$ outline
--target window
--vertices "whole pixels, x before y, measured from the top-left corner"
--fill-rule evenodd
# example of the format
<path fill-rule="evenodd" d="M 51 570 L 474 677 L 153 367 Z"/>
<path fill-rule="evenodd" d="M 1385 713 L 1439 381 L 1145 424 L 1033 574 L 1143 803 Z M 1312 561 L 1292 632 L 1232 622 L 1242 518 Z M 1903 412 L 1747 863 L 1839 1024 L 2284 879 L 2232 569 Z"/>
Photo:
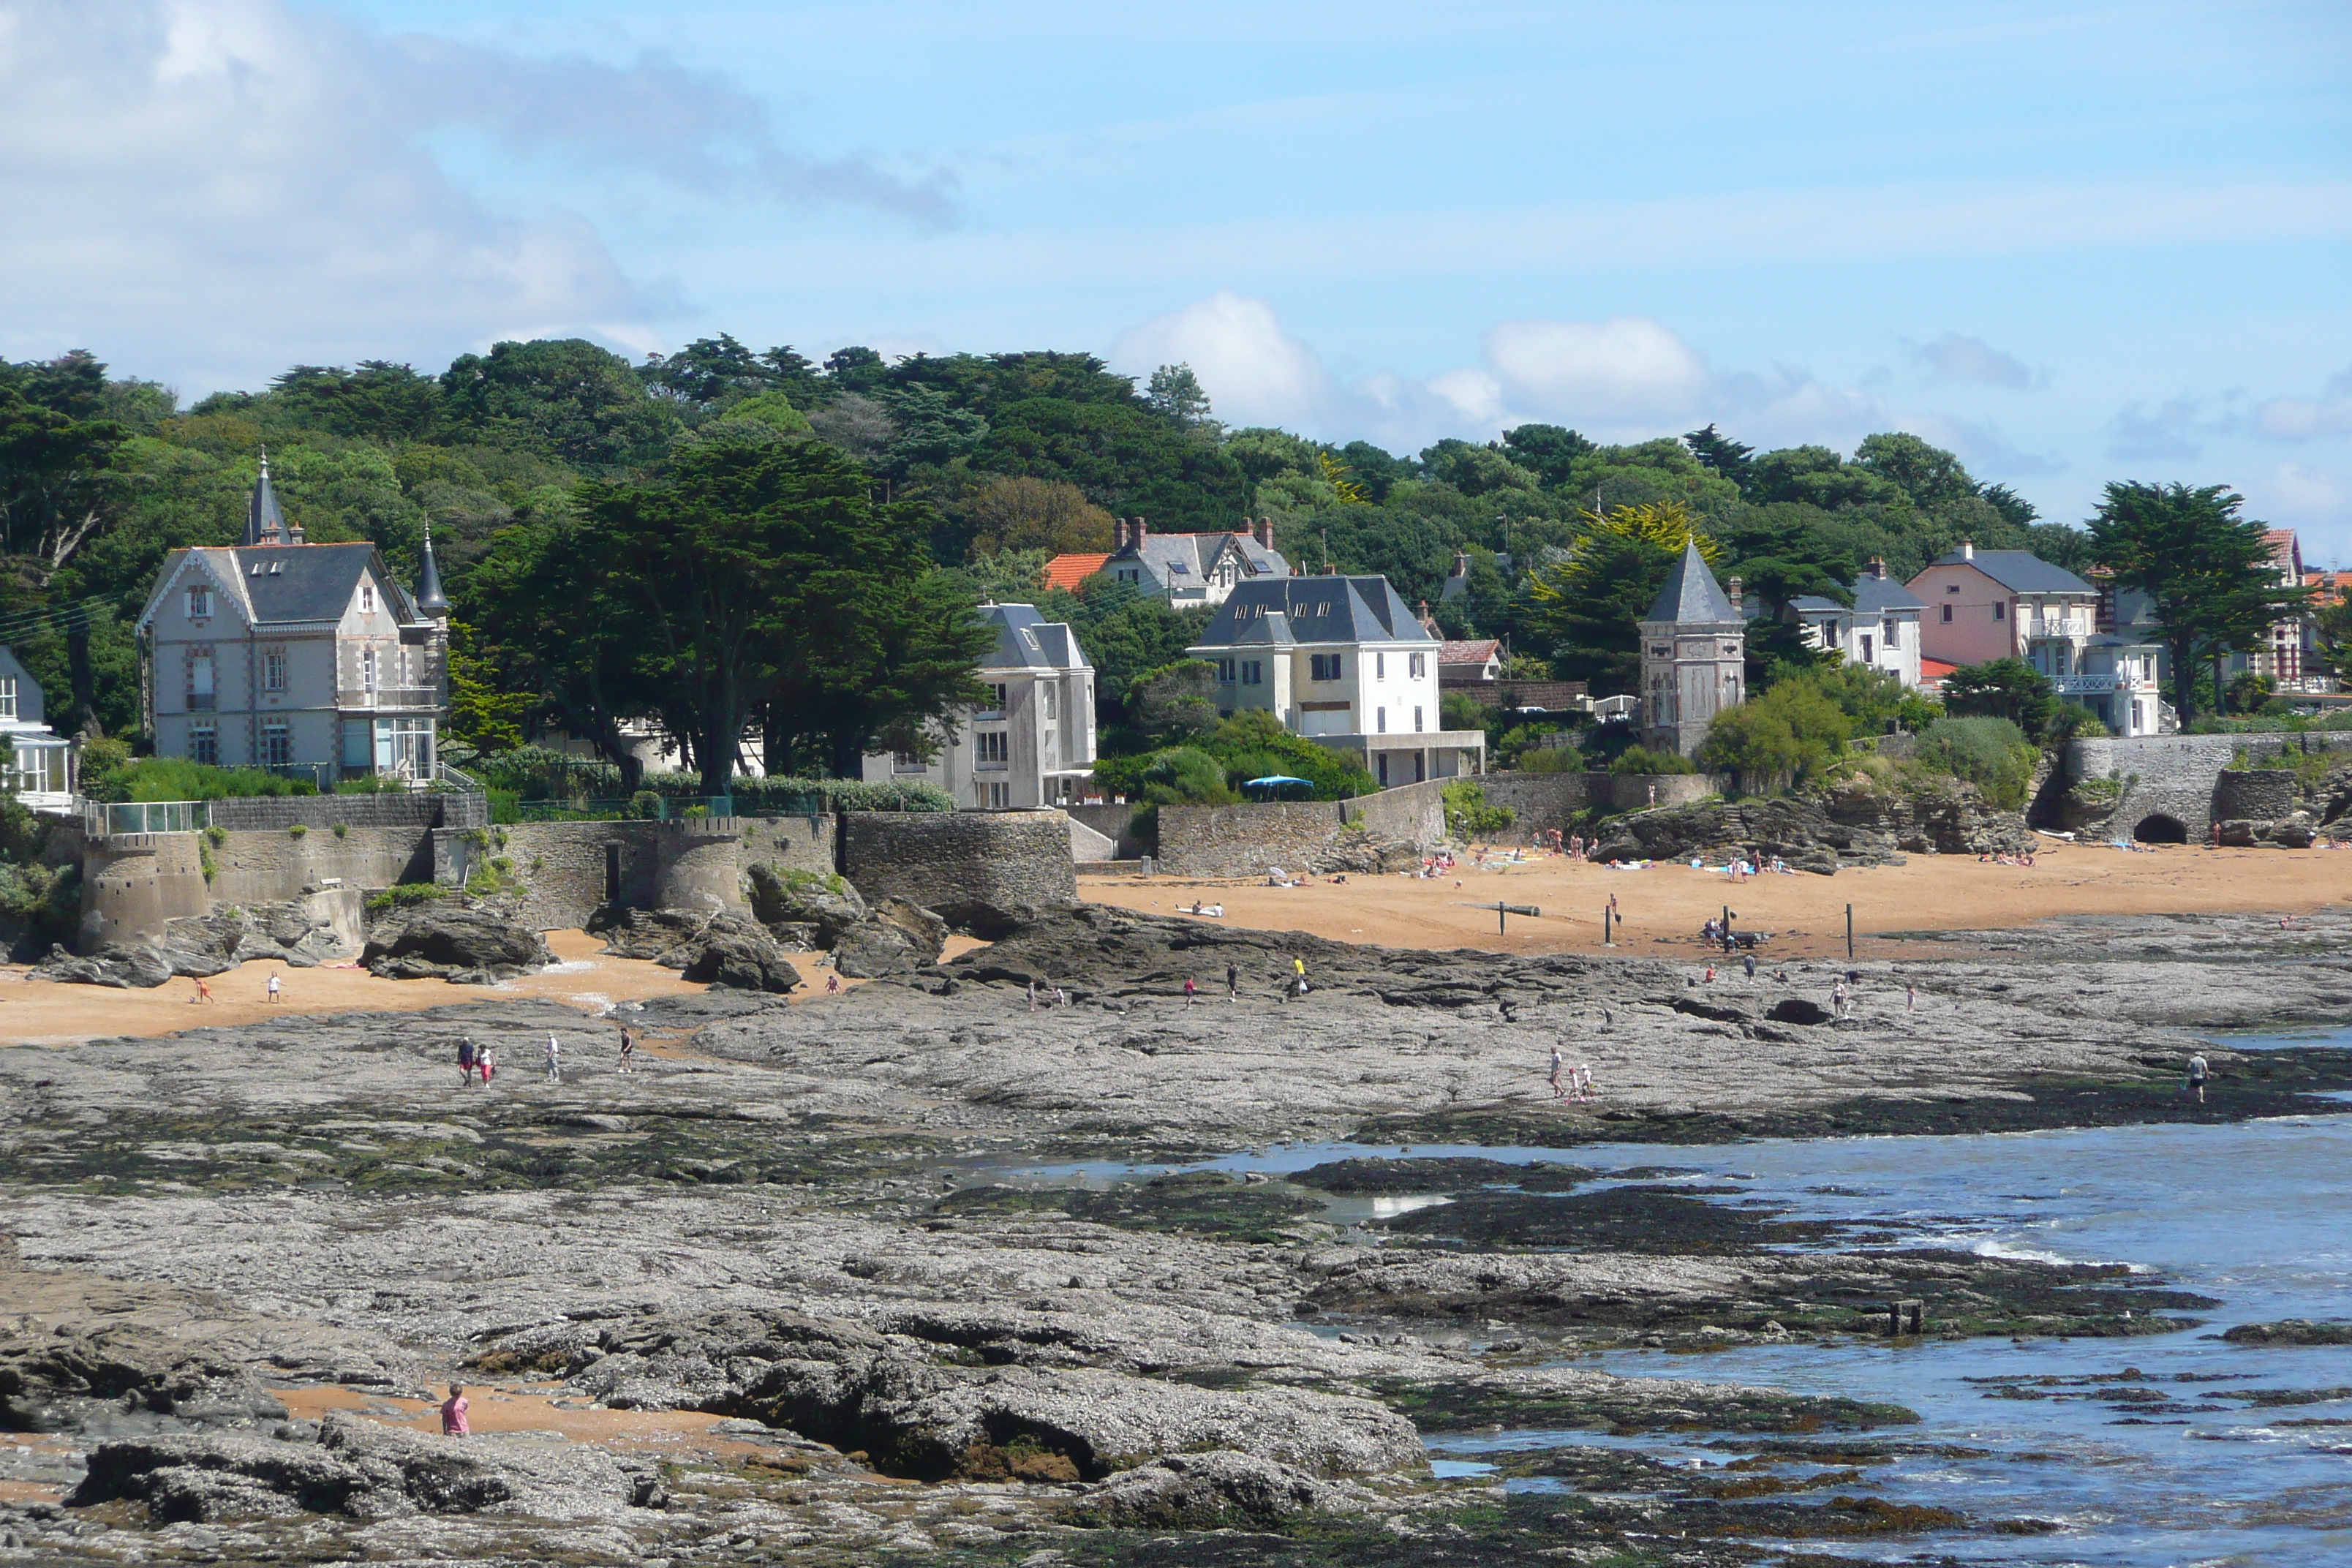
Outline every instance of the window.
<path fill-rule="evenodd" d="M 1341 655 L 1310 655 L 1311 679 L 1319 682 L 1339 681 L 1341 678 Z"/>
<path fill-rule="evenodd" d="M 1870 634 L 1863 634 L 1860 638 L 1860 656 L 1862 663 L 1868 664 L 1874 661 L 1874 638 Z"/>
<path fill-rule="evenodd" d="M 209 616 L 209 590 L 206 586 L 197 585 L 187 589 L 187 614 L 191 619 L 201 619 Z"/>
<path fill-rule="evenodd" d="M 1992 619 L 1997 622 L 2001 622 L 2007 619 L 2007 606 L 2005 602 L 1996 601 L 1992 605 Z"/>
<path fill-rule="evenodd" d="M 1263 661 L 1244 661 L 1241 666 L 1241 684 L 1254 686 L 1263 684 Z"/>
<path fill-rule="evenodd" d="M 1413 653 L 1408 656 L 1408 675 L 1411 679 L 1420 679 L 1424 677 L 1426 654 Z"/>
<path fill-rule="evenodd" d="M 192 761 L 206 766 L 217 766 L 219 759 L 216 729 L 210 725 L 192 727 L 189 735 L 189 753 Z"/>
<path fill-rule="evenodd" d="M 1961 591 L 1958 584 L 1948 584 L 1946 589 L 1947 595 L 1956 595 Z"/>
<path fill-rule="evenodd" d="M 984 809 L 1008 809 L 1010 805 L 1010 785 L 1005 783 L 976 782 L 974 785 L 975 805 Z"/>
<path fill-rule="evenodd" d="M 16 720 L 18 716 L 17 679 L 14 677 L 0 677 L 0 719 Z"/>
<path fill-rule="evenodd" d="M 1670 645 L 1653 645 L 1650 651 L 1653 658 L 1668 658 L 1672 657 L 1672 649 Z"/>
<path fill-rule="evenodd" d="M 1423 719 L 1423 708 L 1416 705 L 1413 710 L 1413 732 L 1423 732 L 1424 727 Z"/>
<path fill-rule="evenodd" d="M 1056 689 L 1051 683 L 1041 687 L 1044 720 L 1052 721 L 1057 717 L 1056 705 Z"/>
<path fill-rule="evenodd" d="M 1009 733 L 1003 731 L 982 731 L 975 733 L 976 766 L 1002 768 L 1009 765 Z"/>
<path fill-rule="evenodd" d="M 1885 647 L 1891 652 L 1900 648 L 1899 632 L 1900 621 L 1888 616 L 1882 621 L 1882 637 Z"/>
<path fill-rule="evenodd" d="M 1385 673 L 1384 652 L 1375 652 L 1375 680 L 1384 680 Z"/>
<path fill-rule="evenodd" d="M 286 689 L 286 655 L 283 649 L 272 648 L 265 651 L 263 658 L 263 684 L 265 691 L 282 692 Z"/>
<path fill-rule="evenodd" d="M 926 764 L 921 757 L 912 752 L 900 751 L 893 752 L 893 773 L 920 773 L 927 771 Z"/>
<path fill-rule="evenodd" d="M 1953 620 L 1953 607 L 1950 604 L 1947 603 L 1940 606 L 1942 623 L 1950 624 Z"/>
<path fill-rule="evenodd" d="M 992 694 L 991 710 L 1001 713 L 1009 710 L 1009 686 L 1004 683 L 991 683 L 988 689 Z"/>
<path fill-rule="evenodd" d="M 1376 727 L 1378 732 L 1386 732 L 1386 711 L 1385 707 L 1376 708 Z"/>
<path fill-rule="evenodd" d="M 215 700 L 215 668 L 212 652 L 208 647 L 189 652 L 186 667 L 186 706 L 191 710 L 212 710 Z"/>
<path fill-rule="evenodd" d="M 374 589 L 372 583 L 363 583 L 361 587 L 361 607 L 363 613 L 373 613 L 375 607 Z"/>
<path fill-rule="evenodd" d="M 1231 684 L 1234 682 L 1236 661 L 1229 658 L 1218 660 L 1218 677 L 1221 683 Z"/>
<path fill-rule="evenodd" d="M 288 767 L 292 762 L 289 731 L 285 724 L 269 724 L 263 730 L 262 760 L 266 767 Z"/>
<path fill-rule="evenodd" d="M 373 693 L 378 688 L 378 652 L 373 648 L 366 648 L 361 652 L 361 665 L 362 686 L 367 692 Z"/>

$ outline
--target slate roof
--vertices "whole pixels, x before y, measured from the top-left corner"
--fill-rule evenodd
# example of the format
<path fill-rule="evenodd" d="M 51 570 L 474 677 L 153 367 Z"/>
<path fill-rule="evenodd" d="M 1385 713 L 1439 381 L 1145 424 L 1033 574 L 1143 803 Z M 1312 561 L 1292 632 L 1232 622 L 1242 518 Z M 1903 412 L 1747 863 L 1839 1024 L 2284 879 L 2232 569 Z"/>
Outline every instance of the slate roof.
<path fill-rule="evenodd" d="M 143 626 L 166 587 L 174 582 L 185 559 L 199 558 L 257 628 L 276 625 L 331 623 L 341 619 L 372 564 L 387 591 L 386 611 L 404 625 L 423 619 L 410 597 L 383 565 L 373 544 L 361 542 L 345 543 L 196 548 L 175 551 L 167 559 L 140 623 Z"/>
<path fill-rule="evenodd" d="M 1286 622 L 1284 640 L 1299 644 L 1389 642 L 1436 644 L 1443 640 L 1428 633 L 1383 575 L 1318 575 L 1241 581 L 1218 610 L 1197 647 L 1218 647 L 1278 639 L 1266 636 L 1252 637 L 1253 624 L 1280 615 Z"/>
<path fill-rule="evenodd" d="M 1046 623 L 1033 605 L 1018 604 L 982 606 L 981 616 L 997 633 L 996 646 L 982 659 L 982 669 L 1029 668 L 1064 669 L 1086 667 L 1087 660 L 1076 637 L 1066 623 Z"/>
<path fill-rule="evenodd" d="M 1244 568 L 1240 581 L 1266 576 L 1287 576 L 1290 568 L 1286 559 L 1245 532 L 1178 533 L 1148 533 L 1141 542 L 1113 552 L 1107 560 L 1120 562 L 1139 561 L 1157 585 L 1173 588 L 1202 585 L 1219 557 L 1229 548 L 1240 553 Z"/>
<path fill-rule="evenodd" d="M 1971 565 L 1999 584 L 2015 593 L 2056 593 L 2092 595 L 2097 592 L 2075 574 L 2042 561 L 2027 551 L 2001 550 L 1978 550 L 1965 559 L 1957 549 L 1930 563 L 1932 566 Z"/>
<path fill-rule="evenodd" d="M 1868 617 L 1906 611 L 1924 611 L 1926 605 L 1900 582 L 1866 574 L 1852 585 L 1853 603 L 1851 608 L 1818 595 L 1802 595 L 1790 601 L 1792 607 L 1803 614 L 1850 613 Z"/>
<path fill-rule="evenodd" d="M 267 453 L 261 457 L 259 476 L 249 500 L 248 521 L 243 542 L 246 545 L 257 545 L 267 537 L 283 542 L 288 526 L 269 477 Z"/>
<path fill-rule="evenodd" d="M 1693 541 L 1686 541 L 1685 552 L 1678 569 L 1668 580 L 1643 621 L 1647 622 L 1681 624 L 1738 623 L 1742 618 L 1711 573 Z"/>
<path fill-rule="evenodd" d="M 1074 591 L 1088 577 L 1100 571 L 1110 557 L 1108 552 L 1076 552 L 1055 555 L 1046 563 L 1042 574 L 1044 587 Z"/>
<path fill-rule="evenodd" d="M 449 605 L 443 590 L 433 549 L 429 522 L 424 533 L 420 575 L 415 603 L 419 611 L 429 616 L 438 616 L 447 613 Z"/>

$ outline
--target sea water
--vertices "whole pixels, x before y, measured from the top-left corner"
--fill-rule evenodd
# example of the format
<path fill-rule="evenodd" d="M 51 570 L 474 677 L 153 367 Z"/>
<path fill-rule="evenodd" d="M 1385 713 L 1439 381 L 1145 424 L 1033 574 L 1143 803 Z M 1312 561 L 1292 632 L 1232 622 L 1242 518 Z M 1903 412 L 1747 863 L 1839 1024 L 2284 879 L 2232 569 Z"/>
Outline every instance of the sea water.
<path fill-rule="evenodd" d="M 1633 1375 L 1704 1378 L 1906 1405 L 1923 1423 L 1872 1435 L 1977 1457 L 1906 1458 L 1874 1466 L 1848 1490 L 1953 1509 L 1976 1520 L 2037 1518 L 2060 1527 L 2039 1537 L 1908 1537 L 1876 1547 L 1837 1542 L 1838 1552 L 1893 1559 L 1952 1552 L 1969 1560 L 2150 1568 L 2176 1564 L 2352 1564 L 2352 1347 L 2234 1346 L 2217 1337 L 2229 1325 L 2291 1318 L 2352 1318 L 2352 1115 L 2317 1114 L 2253 1121 L 1993 1134 L 1763 1141 L 1711 1146 L 1585 1145 L 1566 1149 L 1413 1145 L 1412 1156 L 1554 1162 L 1601 1168 L 1679 1166 L 1696 1185 L 1732 1182 L 1798 1216 L 1887 1226 L 1925 1245 L 2065 1262 L 2122 1261 L 2221 1302 L 2199 1328 L 2125 1340 L 1801 1341 L 1689 1353 L 1627 1349 L 1576 1362 Z M 1497 1450 L 1596 1444 L 1717 1466 L 1738 1455 L 1707 1446 L 1715 1433 L 1614 1438 L 1580 1431 L 1505 1433 L 1429 1439 L 1442 1473 L 1483 1474 Z M 1292 1173 L 1333 1159 L 1399 1155 L 1397 1145 L 1320 1144 L 1279 1147 L 1183 1167 Z M 1035 1168 L 1024 1177 L 1127 1181 L 1171 1169 L 1093 1163 Z M 2226 1394 L 2242 1388 L 2340 1395 L 2263 1407 Z M 2168 1407 L 2142 1413 L 2113 1398 L 2115 1384 L 2161 1391 Z M 2242 1038 L 2232 1045 L 2293 1047 L 2298 1038 Z M 1536 1491 L 1559 1484 L 1538 1478 L 1507 1484 Z"/>

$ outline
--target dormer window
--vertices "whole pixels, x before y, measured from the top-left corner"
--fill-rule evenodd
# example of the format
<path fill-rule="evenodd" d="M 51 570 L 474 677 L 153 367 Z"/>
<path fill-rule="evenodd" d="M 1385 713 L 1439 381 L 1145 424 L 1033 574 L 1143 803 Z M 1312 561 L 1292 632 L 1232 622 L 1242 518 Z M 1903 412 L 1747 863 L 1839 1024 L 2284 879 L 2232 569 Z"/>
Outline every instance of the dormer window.
<path fill-rule="evenodd" d="M 204 618 L 209 616 L 209 589 L 202 585 L 194 585 L 187 590 L 187 614 L 191 619 Z"/>

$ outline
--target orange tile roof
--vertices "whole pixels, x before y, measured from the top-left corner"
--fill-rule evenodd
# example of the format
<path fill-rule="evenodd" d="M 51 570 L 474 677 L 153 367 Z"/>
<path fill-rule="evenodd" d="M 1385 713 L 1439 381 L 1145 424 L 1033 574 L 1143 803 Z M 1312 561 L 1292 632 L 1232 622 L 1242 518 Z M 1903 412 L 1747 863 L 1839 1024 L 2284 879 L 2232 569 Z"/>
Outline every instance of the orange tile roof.
<path fill-rule="evenodd" d="M 1957 664 L 1922 656 L 1920 662 L 1921 669 L 1920 684 L 1924 689 L 1938 689 L 1946 679 L 1959 668 Z"/>
<path fill-rule="evenodd" d="M 1085 553 L 1063 553 L 1049 560 L 1042 574 L 1044 587 L 1075 591 L 1085 579 L 1101 570 L 1109 558 L 1109 552 Z"/>

